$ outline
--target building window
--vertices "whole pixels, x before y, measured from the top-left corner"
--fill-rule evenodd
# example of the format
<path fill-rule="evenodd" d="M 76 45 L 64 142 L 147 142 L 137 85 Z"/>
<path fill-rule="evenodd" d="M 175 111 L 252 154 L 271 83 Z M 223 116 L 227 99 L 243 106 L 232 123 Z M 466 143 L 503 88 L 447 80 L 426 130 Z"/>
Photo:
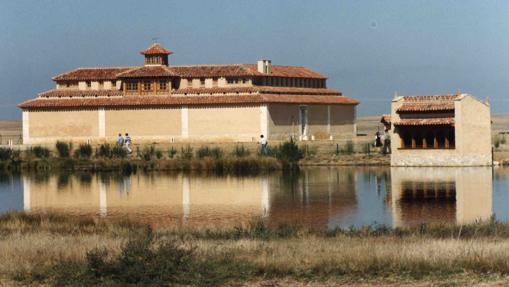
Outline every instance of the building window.
<path fill-rule="evenodd" d="M 88 86 L 90 89 L 91 85 L 91 81 L 86 81 L 87 88 Z"/>
<path fill-rule="evenodd" d="M 203 87 L 205 86 L 205 78 L 200 78 L 200 86 Z"/>
<path fill-rule="evenodd" d="M 116 81 L 111 81 L 111 85 L 114 90 L 116 87 Z"/>
<path fill-rule="evenodd" d="M 159 90 L 166 90 L 167 88 L 167 82 L 162 80 L 160 81 L 159 82 Z"/>
<path fill-rule="evenodd" d="M 129 91 L 133 91 L 138 89 L 138 83 L 136 82 L 127 82 L 126 85 L 127 90 Z"/>
<path fill-rule="evenodd" d="M 143 88 L 146 92 L 147 91 L 151 90 L 151 82 L 149 81 L 144 81 L 143 84 Z"/>

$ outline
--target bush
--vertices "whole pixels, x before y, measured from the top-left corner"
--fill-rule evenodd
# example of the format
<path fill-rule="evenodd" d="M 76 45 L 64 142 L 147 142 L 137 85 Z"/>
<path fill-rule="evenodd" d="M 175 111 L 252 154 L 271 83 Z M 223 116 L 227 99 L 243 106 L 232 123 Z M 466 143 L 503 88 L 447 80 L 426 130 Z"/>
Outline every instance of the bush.
<path fill-rule="evenodd" d="M 237 145 L 234 150 L 233 153 L 234 156 L 239 157 L 243 157 L 248 156 L 250 155 L 250 151 L 242 145 L 239 146 Z"/>
<path fill-rule="evenodd" d="M 223 153 L 223 151 L 219 148 L 217 147 L 213 148 L 205 147 L 201 147 L 197 150 L 196 155 L 199 159 L 203 159 L 205 157 L 212 157 L 217 159 L 222 157 Z"/>
<path fill-rule="evenodd" d="M 48 158 L 50 155 L 50 150 L 47 148 L 39 146 L 34 146 L 36 147 L 31 148 L 31 152 L 35 157 L 40 158 Z"/>
<path fill-rule="evenodd" d="M 113 157 L 119 158 L 123 158 L 127 157 L 127 151 L 124 147 L 116 145 L 111 149 L 110 156 Z"/>
<path fill-rule="evenodd" d="M 168 154 L 169 158 L 175 158 L 173 157 L 177 154 L 177 150 L 173 147 L 172 147 L 168 150 Z"/>
<path fill-rule="evenodd" d="M 233 261 L 231 256 L 221 256 L 207 257 L 198 253 L 195 247 L 178 240 L 166 239 L 156 243 L 149 227 L 147 234 L 135 236 L 122 246 L 119 254 L 110 254 L 106 249 L 95 249 L 87 252 L 85 264 L 69 262 L 62 260 L 49 272 L 41 272 L 46 276 L 50 275 L 54 286 L 223 286 L 228 285 L 228 281 L 244 277 L 248 270 L 244 263 Z"/>
<path fill-rule="evenodd" d="M 112 155 L 112 153 L 111 148 L 109 144 L 101 144 L 98 149 L 96 153 L 96 156 L 101 157 L 111 157 Z"/>
<path fill-rule="evenodd" d="M 184 148 L 183 146 L 181 149 L 181 157 L 184 159 L 191 159 L 193 156 L 193 150 L 189 145 Z"/>
<path fill-rule="evenodd" d="M 277 158 L 278 160 L 289 163 L 295 163 L 302 159 L 304 154 L 304 151 L 300 149 L 293 139 L 290 139 L 290 141 L 285 142 L 274 149 L 270 149 L 269 151 L 269 155 L 271 155 Z"/>
<path fill-rule="evenodd" d="M 142 158 L 147 161 L 150 161 L 155 155 L 155 147 L 153 146 L 147 146 L 149 147 L 144 147 L 142 151 Z"/>
<path fill-rule="evenodd" d="M 92 155 L 92 146 L 89 144 L 80 144 L 77 150 L 75 150 L 75 157 L 80 158 L 85 158 L 87 159 L 91 157 Z"/>
<path fill-rule="evenodd" d="M 347 154 L 353 154 L 354 152 L 354 145 L 352 141 L 347 141 L 345 148 L 345 151 L 343 151 Z"/>
<path fill-rule="evenodd" d="M 163 156 L 163 152 L 161 150 L 157 149 L 155 152 L 155 154 L 157 159 L 161 159 Z"/>
<path fill-rule="evenodd" d="M 60 157 L 64 158 L 69 157 L 70 153 L 70 152 L 72 148 L 71 144 L 70 144 L 63 142 L 57 141 L 56 146 L 57 151 L 59 156 Z"/>
<path fill-rule="evenodd" d="M 13 154 L 13 153 L 12 149 L 8 148 L 0 148 L 0 159 L 1 161 L 5 161 L 10 160 Z"/>

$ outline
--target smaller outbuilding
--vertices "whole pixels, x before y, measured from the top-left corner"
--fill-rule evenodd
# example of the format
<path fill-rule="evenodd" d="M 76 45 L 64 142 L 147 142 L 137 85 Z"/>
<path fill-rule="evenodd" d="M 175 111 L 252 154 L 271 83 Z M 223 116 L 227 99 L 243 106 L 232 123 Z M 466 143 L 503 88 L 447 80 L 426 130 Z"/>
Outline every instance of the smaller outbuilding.
<path fill-rule="evenodd" d="M 391 166 L 483 166 L 492 165 L 491 125 L 490 106 L 488 102 L 482 102 L 467 94 L 454 94 L 452 95 L 417 96 L 397 96 L 393 99 L 391 107 L 391 114 L 386 121 L 390 121 L 391 149 Z"/>

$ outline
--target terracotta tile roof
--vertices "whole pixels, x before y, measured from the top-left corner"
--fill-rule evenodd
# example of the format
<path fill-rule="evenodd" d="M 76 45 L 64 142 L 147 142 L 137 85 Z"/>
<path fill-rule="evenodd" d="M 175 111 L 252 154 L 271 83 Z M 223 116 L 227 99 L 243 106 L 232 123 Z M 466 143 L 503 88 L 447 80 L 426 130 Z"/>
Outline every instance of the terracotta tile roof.
<path fill-rule="evenodd" d="M 448 94 L 446 95 L 438 95 L 418 96 L 405 96 L 403 97 L 404 101 L 409 102 L 426 102 L 447 101 L 453 101 L 460 98 L 460 95 L 452 94 Z"/>
<path fill-rule="evenodd" d="M 38 94 L 39 97 L 48 98 L 71 97 L 103 97 L 118 96 L 122 96 L 122 90 L 76 90 L 54 89 L 51 90 L 47 91 Z"/>
<path fill-rule="evenodd" d="M 387 114 L 383 114 L 385 115 L 382 115 L 380 122 L 384 124 L 390 124 L 391 122 L 391 115 Z"/>
<path fill-rule="evenodd" d="M 403 103 L 397 110 L 398 113 L 405 112 L 422 112 L 445 111 L 454 111 L 454 104 L 455 100 L 459 99 L 461 95 L 434 95 L 430 96 L 403 96 Z"/>
<path fill-rule="evenodd" d="M 253 74 L 260 76 L 288 77 L 303 78 L 309 78 L 328 79 L 323 75 L 304 67 L 294 66 L 286 66 L 272 65 L 271 69 L 271 73 L 268 75 L 258 72 L 257 65 L 253 64 L 245 64 L 246 67 L 250 69 Z"/>
<path fill-rule="evenodd" d="M 251 64 L 229 64 L 225 65 L 212 65 L 170 66 L 169 68 L 175 72 L 178 76 L 185 77 L 196 78 L 219 77 L 249 77 L 260 76 L 283 77 L 306 78 L 326 79 L 326 77 L 318 73 L 304 67 L 282 66 L 273 65 L 271 74 L 268 75 L 258 72 L 257 65 Z"/>
<path fill-rule="evenodd" d="M 286 87 L 273 87 L 256 86 L 252 87 L 225 87 L 203 88 L 188 88 L 171 91 L 171 95 L 185 95 L 190 94 L 194 95 L 199 94 L 205 95 L 220 94 L 253 94 L 292 95 L 319 95 L 342 96 L 341 92 L 333 89 L 296 88 Z M 120 90 L 82 90 L 60 89 L 52 89 L 38 94 L 39 97 L 48 98 L 71 97 L 102 97 L 123 96 L 123 92 Z"/>
<path fill-rule="evenodd" d="M 455 108 L 454 101 L 439 101 L 435 102 L 415 102 L 405 103 L 397 109 L 397 112 L 413 112 L 436 111 L 454 111 Z"/>
<path fill-rule="evenodd" d="M 447 118 L 440 118 L 410 119 L 401 119 L 397 122 L 394 123 L 395 126 L 423 126 L 450 125 L 454 125 L 454 118 L 450 117 L 445 117 Z"/>
<path fill-rule="evenodd" d="M 273 65 L 271 74 L 267 75 L 258 72 L 255 64 L 227 64 L 225 65 L 201 65 L 179 66 L 151 66 L 92 68 L 78 68 L 71 71 L 60 74 L 52 78 L 54 81 L 75 80 L 114 80 L 118 78 L 133 77 L 140 77 L 175 76 L 187 78 L 235 77 L 255 77 L 260 76 L 283 77 L 326 79 L 323 75 L 303 67 L 281 66 Z"/>
<path fill-rule="evenodd" d="M 189 88 L 181 89 L 171 92 L 174 94 L 200 94 L 223 93 L 251 93 L 274 94 L 282 94 L 305 95 L 341 95 L 341 92 L 333 89 L 319 88 L 306 88 L 284 87 L 252 86 L 254 87 L 224 87 L 202 88 Z"/>
<path fill-rule="evenodd" d="M 166 66 L 161 65 L 159 66 L 144 66 L 133 68 L 129 70 L 122 72 L 117 75 L 118 78 L 128 78 L 151 77 L 161 77 L 176 76 L 176 75 L 171 69 Z"/>
<path fill-rule="evenodd" d="M 254 76 L 250 69 L 241 64 L 229 64 L 225 65 L 200 65 L 178 66 L 173 66 L 169 67 L 176 74 L 181 77 L 197 78 L 218 77 L 235 77 L 250 76 Z"/>
<path fill-rule="evenodd" d="M 130 69 L 133 69 L 130 67 L 107 67 L 103 68 L 78 68 L 71 71 L 60 74 L 51 78 L 55 81 L 70 80 L 80 80 L 84 81 L 89 80 L 113 80 L 117 79 L 117 75 Z"/>
<path fill-rule="evenodd" d="M 169 55 L 173 53 L 172 51 L 168 50 L 160 45 L 159 43 L 155 43 L 153 44 L 144 50 L 140 52 L 141 54 L 146 55 L 158 55 L 162 54 Z"/>
<path fill-rule="evenodd" d="M 142 106 L 163 106 L 186 105 L 204 105 L 227 104 L 249 104 L 272 103 L 312 104 L 331 104 L 354 105 L 358 104 L 357 100 L 342 96 L 310 96 L 288 95 L 241 95 L 239 96 L 138 96 L 85 98 L 39 98 L 27 101 L 18 105 L 22 109 L 45 108 L 67 108 L 100 107 Z"/>

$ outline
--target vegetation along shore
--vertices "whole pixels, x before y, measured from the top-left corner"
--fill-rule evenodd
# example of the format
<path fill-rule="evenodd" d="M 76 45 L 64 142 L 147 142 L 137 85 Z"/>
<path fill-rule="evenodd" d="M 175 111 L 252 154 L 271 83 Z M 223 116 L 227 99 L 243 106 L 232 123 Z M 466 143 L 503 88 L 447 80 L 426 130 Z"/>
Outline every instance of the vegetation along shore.
<path fill-rule="evenodd" d="M 356 229 L 314 230 L 291 225 L 270 226 L 261 221 L 224 229 L 219 228 L 170 226 L 154 229 L 149 226 L 126 221 L 110 222 L 90 217 L 75 217 L 46 214 L 9 213 L 0 217 L 0 282 L 5 285 L 20 286 L 199 286 L 266 286 L 330 284 L 360 285 L 375 281 L 379 285 L 413 285 L 426 286 L 438 282 L 442 285 L 471 285 L 483 283 L 487 286 L 508 283 L 509 265 L 509 225 L 494 220 L 464 226 L 444 225 L 424 225 L 412 228 L 391 228 L 375 226 Z"/>
<path fill-rule="evenodd" d="M 299 165 L 350 165 L 354 164 L 365 165 L 389 165 L 388 156 L 377 153 L 365 147 L 360 151 L 354 150 L 354 144 L 350 142 L 341 145 L 337 144 L 330 151 L 323 153 L 318 153 L 317 148 L 306 145 L 298 145 L 291 140 L 270 146 L 267 154 L 262 155 L 255 146 L 246 147 L 242 144 L 238 144 L 228 150 L 215 146 L 201 145 L 195 148 L 188 145 L 182 145 L 178 147 L 170 146 L 164 149 L 154 145 L 136 146 L 130 155 L 123 147 L 114 145 L 104 144 L 93 146 L 89 144 L 80 144 L 75 147 L 72 143 L 62 142 L 57 142 L 54 148 L 49 148 L 45 146 L 32 146 L 24 150 L 6 147 L 0 147 L 0 170 L 33 171 L 120 171 L 129 172 L 138 170 L 205 171 L 212 171 L 220 173 L 254 173 L 293 168 Z"/>

